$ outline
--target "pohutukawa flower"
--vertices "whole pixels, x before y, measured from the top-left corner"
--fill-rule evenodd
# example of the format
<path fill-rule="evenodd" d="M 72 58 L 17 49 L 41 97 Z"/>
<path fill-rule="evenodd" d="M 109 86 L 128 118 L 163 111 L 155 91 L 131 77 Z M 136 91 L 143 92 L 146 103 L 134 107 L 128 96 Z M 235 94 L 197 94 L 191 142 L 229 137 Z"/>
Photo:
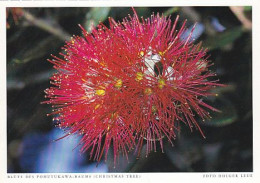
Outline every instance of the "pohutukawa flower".
<path fill-rule="evenodd" d="M 53 108 L 52 114 L 59 127 L 65 129 L 68 134 L 81 134 L 82 151 L 90 150 L 90 155 L 92 159 L 100 161 L 103 155 L 107 158 L 109 148 L 113 148 L 115 164 L 120 152 L 127 156 L 128 152 L 134 149 L 139 156 L 142 145 L 146 143 L 147 155 L 151 150 L 156 151 L 156 145 L 158 141 L 163 152 L 163 140 L 167 139 L 171 144 L 176 136 L 176 132 L 180 131 L 180 124 L 183 123 L 191 129 L 196 128 L 204 135 L 197 122 L 197 118 L 211 118 L 207 110 L 218 111 L 204 102 L 202 98 L 216 94 L 209 92 L 213 87 L 220 86 L 217 80 L 211 79 L 216 74 L 208 69 L 211 65 L 206 54 L 206 49 L 201 48 L 201 44 L 194 44 L 192 38 L 192 30 L 188 37 L 183 40 L 181 35 L 185 32 L 185 21 L 177 31 L 178 15 L 173 23 L 169 17 L 154 15 L 147 19 L 139 18 L 134 10 L 134 15 L 117 22 L 109 17 L 109 28 L 101 23 L 89 33 L 80 26 L 83 32 L 83 36 L 74 36 L 63 48 L 66 54 L 61 54 L 62 58 L 54 57 L 50 61 L 58 72 L 51 77 L 53 86 L 45 91 L 49 100 L 45 103 L 52 104 Z"/>

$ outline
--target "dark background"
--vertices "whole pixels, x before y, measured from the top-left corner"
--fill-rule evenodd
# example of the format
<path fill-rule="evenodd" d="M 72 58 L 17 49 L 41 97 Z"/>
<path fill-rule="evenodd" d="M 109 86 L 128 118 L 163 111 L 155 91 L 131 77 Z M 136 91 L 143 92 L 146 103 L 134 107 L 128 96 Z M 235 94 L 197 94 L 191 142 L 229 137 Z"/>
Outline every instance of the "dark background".
<path fill-rule="evenodd" d="M 228 7 L 149 7 L 135 8 L 139 16 L 149 17 L 154 11 L 168 15 L 174 20 L 177 14 L 180 15 L 181 22 L 188 18 L 188 29 L 197 21 L 198 25 L 194 34 L 197 42 L 202 41 L 204 46 L 209 48 L 210 59 L 215 64 L 211 69 L 217 73 L 221 83 L 228 85 L 223 88 L 217 88 L 218 97 L 209 99 L 209 103 L 223 112 L 219 113 L 212 113 L 212 120 L 200 124 L 207 138 L 203 139 L 198 131 L 190 132 L 188 128 L 183 126 L 182 131 L 174 142 L 174 148 L 165 142 L 165 154 L 160 151 L 145 157 L 145 146 L 141 158 L 137 159 L 131 152 L 129 163 L 121 156 L 115 169 L 111 152 L 106 163 L 102 161 L 97 168 L 95 162 L 90 161 L 88 153 L 81 154 L 76 146 L 79 139 L 76 135 L 56 142 L 52 142 L 63 135 L 62 131 L 55 128 L 51 118 L 45 115 L 51 111 L 51 106 L 39 103 L 45 100 L 43 91 L 50 86 L 49 78 L 54 71 L 51 64 L 45 60 L 51 58 L 50 54 L 58 55 L 66 39 L 73 35 L 81 35 L 81 29 L 77 26 L 80 24 L 89 30 L 91 24 L 100 21 L 107 25 L 107 17 L 112 17 L 117 21 L 133 13 L 131 8 L 106 8 L 22 8 L 23 16 L 14 9 L 7 8 L 8 16 L 7 20 L 10 27 L 7 31 L 7 138 L 7 158 L 8 172 L 22 173 L 47 172 L 159 172 L 248 172 L 253 171 L 252 160 L 252 48 L 252 36 L 251 27 L 244 22 L 239 20 L 242 14 L 250 23 L 252 15 L 251 7 L 242 7 L 240 12 L 233 11 Z M 14 20 L 17 15 L 18 19 Z"/>

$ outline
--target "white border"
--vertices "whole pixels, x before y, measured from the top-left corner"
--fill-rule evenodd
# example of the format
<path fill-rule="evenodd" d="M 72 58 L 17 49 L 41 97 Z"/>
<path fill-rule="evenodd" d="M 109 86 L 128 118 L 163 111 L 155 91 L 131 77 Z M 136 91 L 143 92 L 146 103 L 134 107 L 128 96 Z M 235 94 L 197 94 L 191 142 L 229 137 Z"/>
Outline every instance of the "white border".
<path fill-rule="evenodd" d="M 109 6 L 115 7 L 124 6 L 178 6 L 226 6 L 230 5 L 237 6 L 245 6 L 255 4 L 257 4 L 257 0 L 160 0 L 127 0 L 129 1 L 121 0 L 11 0 L 1 0 L 0 3 L 6 6 L 21 7 L 19 6 L 30 7 L 79 7 L 98 6 L 96 7 Z"/>
<path fill-rule="evenodd" d="M 180 182 L 184 183 L 189 182 L 211 183 L 228 182 L 243 183 L 260 182 L 260 127 L 260 118 L 258 110 L 260 109 L 260 81 L 259 83 L 260 75 L 260 49 L 259 45 L 260 41 L 260 1 L 256 0 L 177 0 L 130 0 L 74 0 L 76 1 L 69 0 L 65 1 L 58 0 L 54 1 L 28 0 L 18 0 L 16 1 L 0 1 L 0 53 L 1 57 L 0 61 L 1 65 L 0 70 L 0 115 L 1 113 L 0 144 L 1 153 L 0 158 L 0 182 L 7 183 L 19 182 L 20 183 L 28 183 L 37 182 L 41 183 L 58 181 L 69 182 L 77 181 L 78 183 L 83 182 L 89 182 L 88 183 L 104 181 L 115 182 L 133 182 L 137 183 L 142 182 Z M 6 47 L 5 11 L 5 7 L 9 6 L 16 7 L 14 6 L 33 7 L 73 7 L 106 6 L 118 7 L 123 6 L 232 6 L 244 6 L 253 5 L 253 123 L 253 131 L 254 135 L 253 148 L 253 173 L 173 173 L 132 173 L 128 174 L 124 173 L 124 177 L 128 175 L 136 175 L 138 178 L 94 178 L 94 175 L 102 175 L 104 174 L 83 174 L 86 175 L 92 175 L 92 178 L 69 178 L 65 179 L 61 178 L 36 178 L 38 175 L 50 175 L 54 176 L 75 175 L 80 175 L 82 174 L 7 174 L 7 165 L 6 161 L 7 153 L 6 149 L 7 145 L 7 138 L 6 121 L 7 117 L 6 104 Z M 23 178 L 7 178 L 8 175 L 19 176 L 23 176 Z M 242 175 L 252 175 L 254 178 L 241 178 Z M 105 175 L 122 175 L 122 173 L 110 173 Z M 31 176 L 33 175 L 35 178 L 24 178 L 27 176 Z M 240 178 L 229 178 L 233 176 L 237 176 Z M 208 178 L 204 178 L 203 176 L 208 176 Z M 224 176 L 226 177 L 218 178 L 220 176 Z"/>

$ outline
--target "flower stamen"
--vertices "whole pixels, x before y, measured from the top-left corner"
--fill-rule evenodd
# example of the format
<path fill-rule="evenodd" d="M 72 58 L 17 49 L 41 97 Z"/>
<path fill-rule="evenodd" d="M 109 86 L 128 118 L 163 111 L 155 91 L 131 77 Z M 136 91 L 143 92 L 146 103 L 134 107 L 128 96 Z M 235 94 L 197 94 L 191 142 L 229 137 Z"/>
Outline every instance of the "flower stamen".
<path fill-rule="evenodd" d="M 117 89 L 121 88 L 123 83 L 122 79 L 118 79 L 115 84 L 114 87 L 118 88 Z"/>
<path fill-rule="evenodd" d="M 166 85 L 165 80 L 161 78 L 158 80 L 158 87 L 161 89 Z"/>
<path fill-rule="evenodd" d="M 94 109 L 96 110 L 102 105 L 99 104 L 97 104 Z"/>
<path fill-rule="evenodd" d="M 118 118 L 118 113 L 117 112 L 113 112 L 111 115 L 111 119 L 113 120 Z"/>
<path fill-rule="evenodd" d="M 144 55 L 144 51 L 140 51 L 140 53 L 139 53 L 142 58 Z"/>
<path fill-rule="evenodd" d="M 135 80 L 139 82 L 140 81 L 143 79 L 144 74 L 140 72 L 138 72 L 137 71 Z"/>
<path fill-rule="evenodd" d="M 144 91 L 145 94 L 147 95 L 151 95 L 152 93 L 152 89 L 150 88 L 146 88 Z"/>
<path fill-rule="evenodd" d="M 154 104 L 152 107 L 152 112 L 155 113 L 157 112 L 157 108 Z"/>
<path fill-rule="evenodd" d="M 160 51 L 158 52 L 160 56 L 162 56 L 168 51 L 166 50 L 162 52 Z"/>
<path fill-rule="evenodd" d="M 99 96 L 104 96 L 105 94 L 105 90 L 104 89 L 106 88 L 102 87 L 99 87 L 101 88 L 97 90 L 96 89 L 95 94 Z"/>

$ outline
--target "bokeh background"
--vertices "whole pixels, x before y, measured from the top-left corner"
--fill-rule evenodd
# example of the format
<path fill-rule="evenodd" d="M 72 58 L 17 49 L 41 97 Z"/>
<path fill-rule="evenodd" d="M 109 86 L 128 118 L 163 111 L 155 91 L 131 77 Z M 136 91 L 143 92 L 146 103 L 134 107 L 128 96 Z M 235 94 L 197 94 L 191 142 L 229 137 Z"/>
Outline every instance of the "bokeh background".
<path fill-rule="evenodd" d="M 203 40 L 203 46 L 209 48 L 210 59 L 216 64 L 211 68 L 217 73 L 221 83 L 228 84 L 223 88 L 215 88 L 220 96 L 213 98 L 209 98 L 208 102 L 223 112 L 219 113 L 212 113 L 212 121 L 199 122 L 207 138 L 203 139 L 199 132 L 191 132 L 185 126 L 172 147 L 165 142 L 165 153 L 160 152 L 152 153 L 146 158 L 143 151 L 140 159 L 136 159 L 136 155 L 130 155 L 129 163 L 121 156 L 115 169 L 111 152 L 106 163 L 102 161 L 97 167 L 95 162 L 90 161 L 88 153 L 81 154 L 77 146 L 80 136 L 73 136 L 57 141 L 53 141 L 64 135 L 63 131 L 55 128 L 51 118 L 45 115 L 51 111 L 51 106 L 40 104 L 44 99 L 44 90 L 50 86 L 49 78 L 54 71 L 51 64 L 45 60 L 51 58 L 50 54 L 58 55 L 65 41 L 70 39 L 71 35 L 81 35 L 81 30 L 77 24 L 80 24 L 90 31 L 90 24 L 96 25 L 100 21 L 107 25 L 109 16 L 121 21 L 125 17 L 133 13 L 129 7 L 112 8 L 108 7 L 76 8 L 9 8 L 7 10 L 7 95 L 7 164 L 9 173 L 51 173 L 65 172 L 69 173 L 110 172 L 248 172 L 253 171 L 252 138 L 252 21 L 252 7 L 135 7 L 139 16 L 149 17 L 153 12 L 171 16 L 173 21 L 178 14 L 181 21 L 188 20 L 187 26 L 189 31 L 194 23 L 198 23 L 193 36 L 197 43 Z"/>

